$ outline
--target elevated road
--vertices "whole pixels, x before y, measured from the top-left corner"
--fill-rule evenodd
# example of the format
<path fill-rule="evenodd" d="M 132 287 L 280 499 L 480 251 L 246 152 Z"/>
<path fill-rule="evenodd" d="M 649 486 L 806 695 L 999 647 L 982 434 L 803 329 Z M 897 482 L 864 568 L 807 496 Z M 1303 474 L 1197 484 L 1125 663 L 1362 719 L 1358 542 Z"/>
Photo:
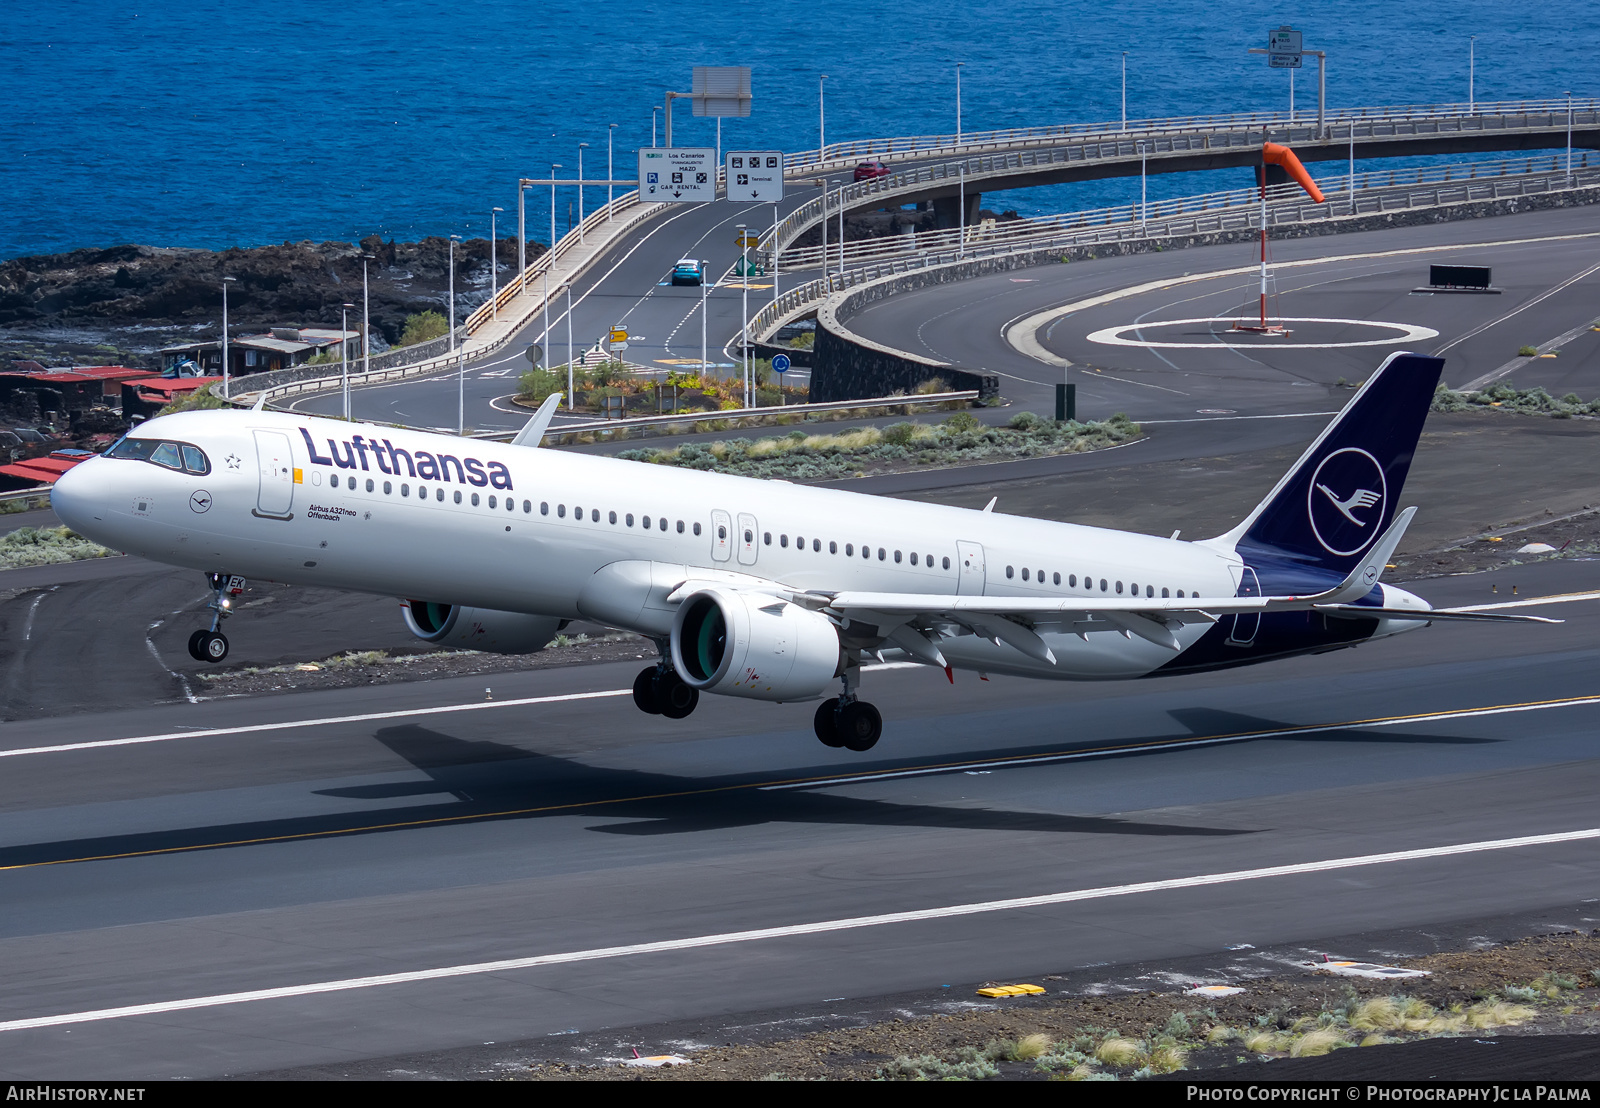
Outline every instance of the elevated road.
<path fill-rule="evenodd" d="M 680 257 L 705 258 L 716 275 L 729 273 L 738 254 L 731 231 L 742 221 L 781 249 L 822 220 L 822 182 L 829 190 L 827 213 L 927 199 L 939 204 L 965 188 L 973 213 L 984 189 L 1021 187 L 1051 181 L 1252 163 L 1263 136 L 1289 142 L 1310 160 L 1351 157 L 1359 158 L 1410 153 L 1549 148 L 1567 142 L 1569 112 L 1564 101 L 1355 109 L 1330 114 L 1325 127 L 1271 113 L 1135 122 L 1124 129 L 1107 124 L 1039 128 L 834 145 L 790 158 L 791 198 L 774 213 L 771 205 L 715 204 L 676 210 L 640 205 L 630 194 L 594 216 L 531 266 L 525 279 L 510 279 L 494 307 L 485 306 L 471 318 L 462 360 L 480 384 L 475 427 L 503 429 L 516 425 L 515 414 L 489 409 L 496 374 L 515 375 L 523 347 L 552 337 L 558 360 L 565 361 L 566 285 L 572 286 L 574 348 L 586 349 L 614 324 L 644 336 L 629 358 L 651 366 L 699 360 L 698 303 L 671 304 L 677 294 L 655 291 Z M 362 416 L 442 427 L 456 426 L 456 398 L 434 384 L 402 410 L 382 402 L 359 409 Z M 1600 116 L 1594 101 L 1575 100 L 1570 115 L 1573 144 L 1600 145 Z M 859 183 L 847 180 L 856 161 L 870 155 L 895 163 L 891 177 Z M 808 275 L 782 272 L 775 281 L 751 281 L 751 307 Z M 728 302 L 714 307 L 708 333 L 720 323 L 723 342 L 739 328 L 738 308 Z M 445 357 L 420 367 L 435 376 L 459 369 L 456 359 Z M 958 221 L 953 208 L 940 218 L 950 227 Z M 307 405 L 317 411 L 335 410 L 319 399 Z"/>

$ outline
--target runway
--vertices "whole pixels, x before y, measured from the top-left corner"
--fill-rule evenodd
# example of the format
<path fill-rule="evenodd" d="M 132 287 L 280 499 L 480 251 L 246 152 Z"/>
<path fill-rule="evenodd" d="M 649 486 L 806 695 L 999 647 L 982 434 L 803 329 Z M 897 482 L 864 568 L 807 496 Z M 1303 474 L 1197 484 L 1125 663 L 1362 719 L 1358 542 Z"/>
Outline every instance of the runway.
<path fill-rule="evenodd" d="M 497 676 L 493 704 L 468 680 L 147 708 L 12 723 L 4 734 L 0 845 L 3 1065 L 7 1077 L 197 1077 L 514 1040 L 589 1029 L 979 980 L 1571 902 L 1592 891 L 1600 866 L 1591 840 L 1556 842 L 1041 905 L 415 980 L 420 971 L 1080 890 L 1590 829 L 1596 772 L 1593 599 L 1525 610 L 1574 617 L 1556 628 L 1435 628 L 1324 658 L 1150 684 L 1057 686 L 897 668 L 868 674 L 867 690 L 890 722 L 871 756 L 845 759 L 816 745 L 806 705 L 708 704 L 681 725 L 638 714 L 623 694 L 633 665 Z M 1572 562 L 1512 570 L 1525 597 L 1600 585 L 1596 563 Z M 283 988 L 283 996 L 95 1020 L 83 1012 Z M 1435 603 L 1485 602 L 1493 580 L 1474 576 L 1427 583 Z M 305 985 L 402 974 L 401 982 L 317 993 Z M 156 741 L 55 752 L 54 745 L 154 736 Z M 15 1027 L 67 1014 L 69 1023 Z"/>

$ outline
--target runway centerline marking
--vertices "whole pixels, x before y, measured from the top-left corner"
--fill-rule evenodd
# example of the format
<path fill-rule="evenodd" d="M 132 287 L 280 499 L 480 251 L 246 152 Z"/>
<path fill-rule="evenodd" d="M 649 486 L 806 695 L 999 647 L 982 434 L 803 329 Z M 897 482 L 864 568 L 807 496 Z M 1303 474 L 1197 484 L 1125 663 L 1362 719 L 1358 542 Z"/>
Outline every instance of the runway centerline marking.
<path fill-rule="evenodd" d="M 1445 845 L 1085 889 L 728 932 L 316 982 L 2 1021 L 0 1032 L 96 1022 L 247 1003 L 524 970 L 561 965 L 798 937 L 1173 891 L 1540 846 L 1600 839 L 1600 828 L 1587 829 Z"/>

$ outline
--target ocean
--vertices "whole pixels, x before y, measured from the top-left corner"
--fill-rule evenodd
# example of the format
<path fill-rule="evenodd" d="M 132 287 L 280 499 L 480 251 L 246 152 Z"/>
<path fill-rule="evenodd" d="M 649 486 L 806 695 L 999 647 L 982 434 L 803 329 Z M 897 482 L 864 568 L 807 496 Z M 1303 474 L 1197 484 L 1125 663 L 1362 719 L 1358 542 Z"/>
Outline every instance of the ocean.
<path fill-rule="evenodd" d="M 1288 108 L 1288 75 L 1247 52 L 1283 23 L 1303 29 L 1305 47 L 1327 50 L 1330 107 L 1466 100 L 1469 36 L 1477 35 L 1475 90 L 1478 100 L 1592 95 L 1600 26 L 1585 6 L 1504 4 L 1503 0 L 1317 3 L 1193 3 L 994 0 L 984 4 L 866 0 L 685 0 L 652 3 L 488 0 L 458 2 L 258 0 L 12 0 L 0 39 L 0 258 L 122 243 L 214 248 L 288 241 L 488 233 L 491 208 L 506 208 L 500 232 L 514 234 L 517 177 L 575 176 L 581 142 L 586 178 L 605 174 L 609 134 L 617 177 L 630 177 L 664 90 L 689 91 L 692 65 L 750 65 L 754 94 L 750 118 L 724 120 L 723 147 L 815 148 L 819 75 L 825 74 L 829 141 L 955 130 L 955 63 L 962 63 L 962 129 L 1118 119 L 1126 51 L 1128 118 Z M 1136 201 L 1140 184 L 1124 179 L 987 195 L 983 206 L 1033 214 Z M 1151 198 L 1245 185 L 1247 174 L 1152 176 Z M 713 145 L 715 124 L 677 105 L 676 144 Z M 529 238 L 549 238 L 548 192 L 529 195 Z M 1311 59 L 1296 79 L 1296 109 L 1315 111 L 1316 73 Z M 565 231 L 576 190 L 565 189 L 557 204 L 558 234 Z M 587 189 L 586 206 L 604 202 L 604 188 Z"/>

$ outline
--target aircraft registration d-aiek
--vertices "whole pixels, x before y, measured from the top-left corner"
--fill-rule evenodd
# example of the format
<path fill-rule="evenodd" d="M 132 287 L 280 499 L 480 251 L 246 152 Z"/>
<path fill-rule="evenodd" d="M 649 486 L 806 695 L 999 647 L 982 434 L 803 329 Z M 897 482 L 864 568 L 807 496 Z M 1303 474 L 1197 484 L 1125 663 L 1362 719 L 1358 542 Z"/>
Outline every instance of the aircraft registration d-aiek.
<path fill-rule="evenodd" d="M 58 480 L 51 502 L 70 528 L 105 546 L 208 574 L 215 615 L 189 642 L 196 659 L 222 661 L 229 647 L 218 626 L 247 577 L 399 596 L 408 629 L 430 643 L 512 654 L 541 650 L 569 620 L 586 619 L 651 637 L 662 654 L 633 684 L 639 708 L 675 719 L 689 715 L 702 692 L 780 702 L 822 700 L 814 722 L 823 743 L 866 751 L 880 738 L 882 717 L 858 695 L 863 660 L 888 656 L 942 668 L 1057 679 L 1137 678 L 1217 669 L 1352 646 L 1445 619 L 1533 620 L 1537 617 L 1434 610 L 1421 598 L 1379 580 L 1416 509 L 1395 510 L 1443 364 L 1433 357 L 1392 354 L 1245 520 L 1220 537 L 1189 541 L 537 448 L 552 410 L 549 403 L 510 444 L 260 410 L 195 411 L 153 419 Z"/>

